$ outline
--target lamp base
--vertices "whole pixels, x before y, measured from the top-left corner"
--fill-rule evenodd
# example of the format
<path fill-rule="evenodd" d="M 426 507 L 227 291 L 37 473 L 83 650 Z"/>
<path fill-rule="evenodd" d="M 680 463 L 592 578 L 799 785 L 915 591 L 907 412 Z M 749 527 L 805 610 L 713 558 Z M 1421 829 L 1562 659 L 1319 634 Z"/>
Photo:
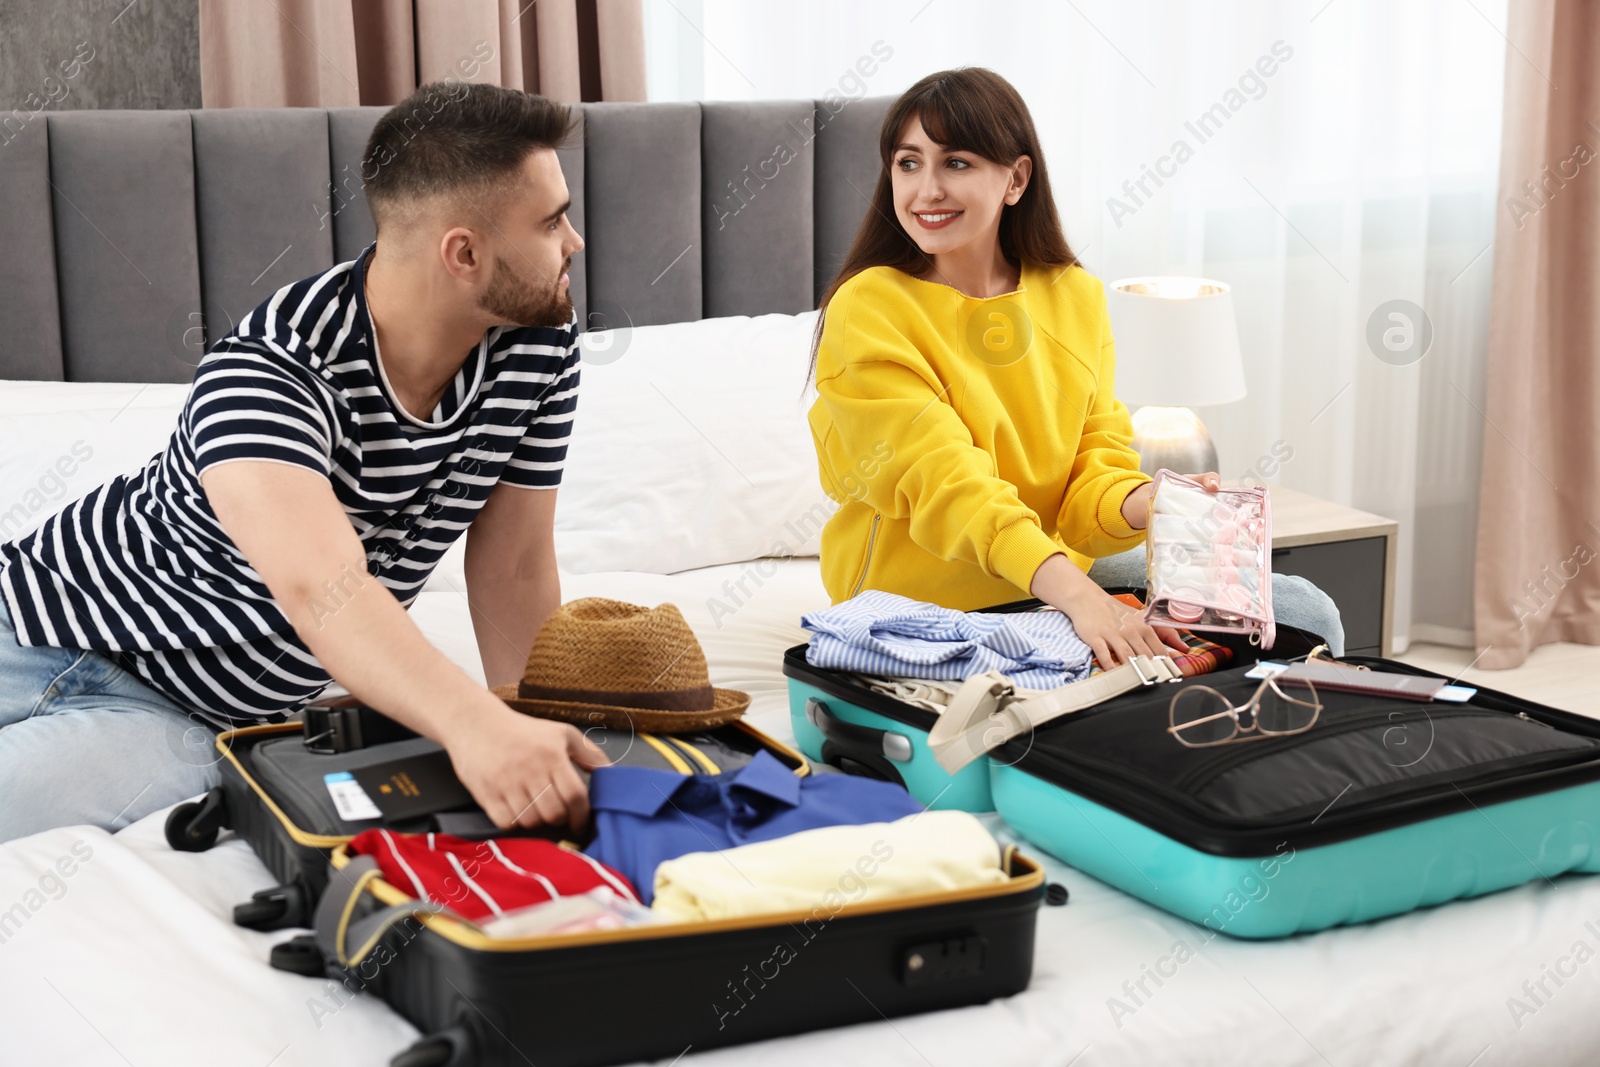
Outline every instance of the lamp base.
<path fill-rule="evenodd" d="M 1180 407 L 1143 406 L 1132 415 L 1133 438 L 1132 445 L 1141 456 L 1140 471 L 1153 476 L 1159 469 L 1166 468 L 1180 474 L 1191 475 L 1217 471 L 1219 462 L 1216 448 L 1204 424 L 1191 409 Z"/>

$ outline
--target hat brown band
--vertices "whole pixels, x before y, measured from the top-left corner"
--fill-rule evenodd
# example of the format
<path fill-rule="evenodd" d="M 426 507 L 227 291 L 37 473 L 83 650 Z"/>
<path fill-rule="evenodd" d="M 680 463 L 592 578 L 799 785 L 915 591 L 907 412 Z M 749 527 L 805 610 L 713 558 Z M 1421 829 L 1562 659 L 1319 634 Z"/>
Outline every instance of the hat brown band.
<path fill-rule="evenodd" d="M 675 690 L 651 691 L 606 691 L 550 687 L 524 682 L 518 685 L 517 694 L 519 699 L 554 701 L 656 710 L 689 711 L 705 710 L 714 707 L 716 697 L 713 687 L 709 685 Z"/>

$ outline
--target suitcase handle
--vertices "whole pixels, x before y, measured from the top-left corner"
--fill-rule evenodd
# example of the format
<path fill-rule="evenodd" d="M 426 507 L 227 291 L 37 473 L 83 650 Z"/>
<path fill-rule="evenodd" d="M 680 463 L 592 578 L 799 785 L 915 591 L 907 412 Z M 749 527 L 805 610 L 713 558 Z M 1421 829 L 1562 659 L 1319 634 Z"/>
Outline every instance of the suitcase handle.
<path fill-rule="evenodd" d="M 343 696 L 307 705 L 303 712 L 303 740 L 307 750 L 317 754 L 337 754 L 361 749 L 379 744 L 411 739 L 419 736 L 416 732 L 349 696 Z"/>
<path fill-rule="evenodd" d="M 825 737 L 822 753 L 823 762 L 848 772 L 880 778 L 904 786 L 904 779 L 893 764 L 911 762 L 913 750 L 909 737 L 901 733 L 868 727 L 844 721 L 831 713 L 822 701 L 812 698 L 806 701 L 806 719 Z"/>

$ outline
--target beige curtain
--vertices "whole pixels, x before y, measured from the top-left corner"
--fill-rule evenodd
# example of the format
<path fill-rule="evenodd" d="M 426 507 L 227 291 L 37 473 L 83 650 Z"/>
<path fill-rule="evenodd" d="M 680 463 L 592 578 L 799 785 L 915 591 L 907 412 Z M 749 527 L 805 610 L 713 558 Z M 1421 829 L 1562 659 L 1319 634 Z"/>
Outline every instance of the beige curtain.
<path fill-rule="evenodd" d="M 1600 644 L 1600 62 L 1600 4 L 1587 0 L 1521 0 L 1510 5 L 1500 195 L 1489 333 L 1484 445 L 1475 575 L 1475 625 L 1480 667 L 1516 667 L 1539 645 L 1556 642 Z"/>
<path fill-rule="evenodd" d="M 642 101 L 646 96 L 642 0 L 199 0 L 202 106 L 207 107 L 333 107 L 394 104 L 422 83 L 449 78 L 520 88 L 568 103 L 593 100 Z"/>

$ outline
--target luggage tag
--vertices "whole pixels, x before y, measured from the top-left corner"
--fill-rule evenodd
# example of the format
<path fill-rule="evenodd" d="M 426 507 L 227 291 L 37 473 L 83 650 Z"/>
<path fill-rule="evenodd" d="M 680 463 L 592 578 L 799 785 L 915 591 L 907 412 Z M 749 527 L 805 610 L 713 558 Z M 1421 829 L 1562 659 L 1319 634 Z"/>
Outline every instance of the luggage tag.
<path fill-rule="evenodd" d="M 349 771 L 325 773 L 324 780 L 340 819 L 349 822 L 356 822 L 380 818 L 382 814 Z"/>
<path fill-rule="evenodd" d="M 1467 703 L 1478 693 L 1475 688 L 1451 684 L 1442 687 L 1433 694 L 1433 701 L 1457 703 Z M 1290 664 L 1274 661 L 1262 660 L 1243 676 L 1248 679 L 1257 680 L 1278 675 L 1290 668 Z"/>

